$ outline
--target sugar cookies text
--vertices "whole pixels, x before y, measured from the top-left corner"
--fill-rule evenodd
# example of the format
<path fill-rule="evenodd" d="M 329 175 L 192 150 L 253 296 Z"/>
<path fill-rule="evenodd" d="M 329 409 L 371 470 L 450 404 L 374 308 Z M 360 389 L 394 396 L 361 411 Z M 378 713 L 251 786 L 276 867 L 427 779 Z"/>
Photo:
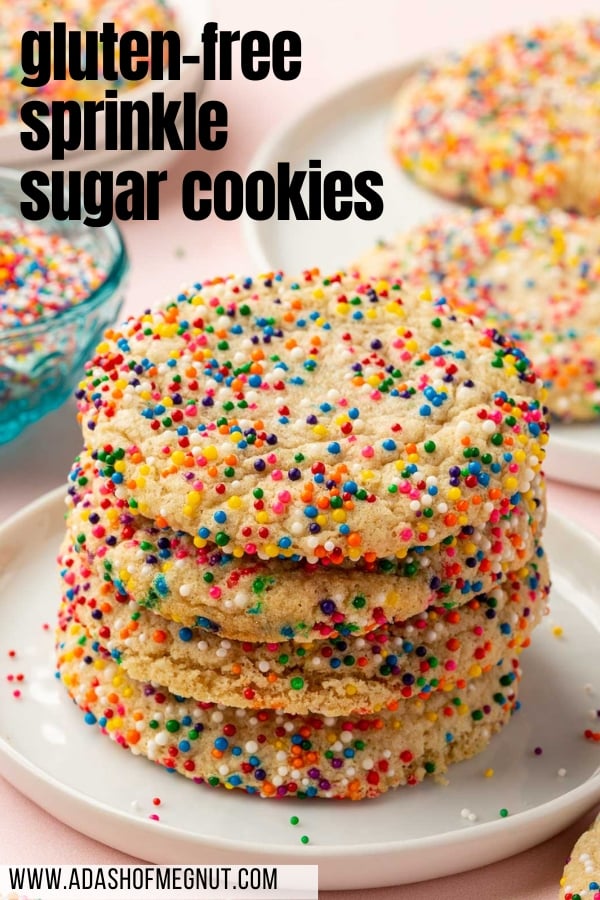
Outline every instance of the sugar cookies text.
<path fill-rule="evenodd" d="M 118 175 L 109 170 L 77 171 L 69 167 L 50 173 L 32 163 L 21 179 L 24 196 L 20 211 L 27 220 L 39 221 L 51 214 L 58 220 L 80 220 L 92 226 L 103 226 L 114 220 L 159 219 L 161 187 L 169 178 L 167 171 L 155 169 L 144 172 L 119 166 L 119 153 L 135 151 L 220 151 L 226 147 L 229 135 L 229 114 L 225 103 L 218 100 L 200 101 L 195 91 L 184 91 L 178 99 L 168 99 L 162 89 L 143 93 L 143 98 L 126 95 L 142 81 L 179 81 L 185 67 L 200 66 L 205 81 L 230 80 L 238 76 L 257 82 L 270 76 L 282 81 L 295 81 L 302 72 L 302 39 L 296 31 L 282 30 L 271 36 L 261 31 L 220 31 L 215 21 L 204 24 L 199 55 L 183 54 L 180 36 L 175 30 L 145 32 L 134 30 L 119 34 L 112 21 L 93 31 L 70 30 L 60 21 L 49 30 L 25 31 L 21 42 L 22 84 L 33 92 L 21 107 L 21 145 L 33 161 L 35 152 L 50 148 L 53 162 L 67 162 L 79 151 L 114 151 Z M 245 214 L 254 219 L 344 220 L 352 216 L 373 221 L 381 216 L 385 204 L 377 188 L 383 187 L 383 177 L 377 172 L 321 171 L 321 161 L 307 160 L 296 169 L 283 159 L 272 172 L 256 171 L 244 175 L 228 169 L 213 175 L 200 168 L 183 175 L 180 192 L 182 211 L 187 218 L 198 221 L 212 216 L 229 221 Z M 51 85 L 62 82 L 98 81 L 107 88 L 95 99 L 53 99 Z"/>

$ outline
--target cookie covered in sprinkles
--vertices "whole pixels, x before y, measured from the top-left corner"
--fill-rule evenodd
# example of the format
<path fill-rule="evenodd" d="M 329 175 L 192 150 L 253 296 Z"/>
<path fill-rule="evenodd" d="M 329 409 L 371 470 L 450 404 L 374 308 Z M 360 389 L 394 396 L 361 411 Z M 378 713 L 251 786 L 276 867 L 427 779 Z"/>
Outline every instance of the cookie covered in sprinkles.
<path fill-rule="evenodd" d="M 566 863 L 560 883 L 560 900 L 584 900 L 600 900 L 600 816 L 592 825 L 577 841 Z"/>
<path fill-rule="evenodd" d="M 363 255 L 355 266 L 366 277 L 394 277 L 416 287 L 435 283 L 448 302 L 482 318 L 486 326 L 498 329 L 520 345 L 547 388 L 547 404 L 554 417 L 563 420 L 588 420 L 600 418 L 600 221 L 555 210 L 543 213 L 532 207 L 511 206 L 502 211 L 493 209 L 463 210 L 448 214 L 382 242 Z"/>
<path fill-rule="evenodd" d="M 264 797 L 331 798 L 358 799 L 377 796 L 395 786 L 416 784 L 428 776 L 443 774 L 449 764 L 465 759 L 485 749 L 494 733 L 507 723 L 518 704 L 517 693 L 521 673 L 516 659 L 508 658 L 462 690 L 440 692 L 426 703 L 418 698 L 394 703 L 377 715 L 356 717 L 296 716 L 273 710 L 248 710 L 184 699 L 153 683 L 131 680 L 100 642 L 90 639 L 83 626 L 71 620 L 68 609 L 62 609 L 57 634 L 59 675 L 69 694 L 83 712 L 86 724 L 100 728 L 116 744 L 199 783 L 239 790 Z"/>
<path fill-rule="evenodd" d="M 484 205 L 502 207 L 511 203 L 532 204 L 544 210 L 560 207 L 595 217 L 600 211 L 600 105 L 597 98 L 600 85 L 600 19 L 588 18 L 576 21 L 565 21 L 495 36 L 460 53 L 452 53 L 424 63 L 400 88 L 392 117 L 391 149 L 403 169 L 424 185 L 446 196 L 473 200 Z"/>
<path fill-rule="evenodd" d="M 543 392 L 523 352 L 491 328 L 486 332 L 427 292 L 404 291 L 395 281 L 368 282 L 342 273 L 324 279 L 315 269 L 296 281 L 275 273 L 260 279 L 221 279 L 195 285 L 172 300 L 106 334 L 78 390 L 79 414 L 86 444 L 99 462 L 99 475 L 113 483 L 132 508 L 161 526 L 168 525 L 238 555 L 308 559 L 404 556 L 410 547 L 438 543 L 464 525 L 481 525 L 496 511 L 503 516 L 515 509 L 541 467 L 547 435 Z"/>
<path fill-rule="evenodd" d="M 25 33 L 51 32 L 57 22 L 64 23 L 67 33 L 74 34 L 74 41 L 69 50 L 75 57 L 78 40 L 85 44 L 83 36 L 86 32 L 101 31 L 104 23 L 114 23 L 116 34 L 120 36 L 132 31 L 143 32 L 148 38 L 153 31 L 167 31 L 177 26 L 176 16 L 164 0 L 19 0 L 13 3 L 3 3 L 0 33 L 0 127 L 8 125 L 18 128 L 21 108 L 28 101 L 34 99 L 50 104 L 54 101 L 75 101 L 81 103 L 92 100 L 102 100 L 105 88 L 129 89 L 139 84 L 139 80 L 124 80 L 117 65 L 117 80 L 105 77 L 103 67 L 105 57 L 101 52 L 98 78 L 86 73 L 88 77 L 75 79 L 67 69 L 66 77 L 53 77 L 54 61 L 54 44 L 45 49 L 43 62 L 50 68 L 47 79 L 40 78 L 38 84 L 24 84 L 26 74 L 30 79 L 34 72 L 24 71 L 22 39 Z M 58 74 L 63 60 L 56 60 Z M 118 48 L 114 53 L 118 62 Z"/>

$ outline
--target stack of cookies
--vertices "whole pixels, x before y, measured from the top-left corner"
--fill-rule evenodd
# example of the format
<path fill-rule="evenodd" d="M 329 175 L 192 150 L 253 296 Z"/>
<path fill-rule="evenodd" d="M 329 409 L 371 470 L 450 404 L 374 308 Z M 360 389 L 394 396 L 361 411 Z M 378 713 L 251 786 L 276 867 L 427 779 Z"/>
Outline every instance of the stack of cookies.
<path fill-rule="evenodd" d="M 279 275 L 205 282 L 106 335 L 77 393 L 85 448 L 70 473 L 66 538 L 59 558 L 64 588 L 58 634 L 59 676 L 87 719 L 124 747 L 199 781 L 267 796 L 316 796 L 357 799 L 416 782 L 482 750 L 517 707 L 519 656 L 545 609 L 550 577 L 540 540 L 546 513 L 542 466 L 547 435 L 543 391 L 522 351 L 496 332 L 448 308 L 443 299 L 403 290 L 399 281 L 368 282 L 342 273 L 326 279 L 312 270 L 295 280 Z"/>

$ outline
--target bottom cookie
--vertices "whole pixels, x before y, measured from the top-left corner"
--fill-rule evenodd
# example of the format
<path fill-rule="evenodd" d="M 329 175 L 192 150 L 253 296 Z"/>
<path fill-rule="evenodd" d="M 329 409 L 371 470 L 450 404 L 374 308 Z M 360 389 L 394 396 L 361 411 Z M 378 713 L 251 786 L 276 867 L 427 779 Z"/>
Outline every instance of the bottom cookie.
<path fill-rule="evenodd" d="M 58 673 L 71 697 L 84 712 L 87 724 L 95 725 L 124 748 L 199 782 L 267 797 L 291 796 L 359 799 L 376 796 L 395 786 L 418 783 L 428 775 L 440 775 L 453 763 L 470 757 L 485 749 L 493 733 L 501 729 L 518 705 L 516 695 L 520 674 L 517 659 L 507 658 L 463 689 L 437 694 L 425 703 L 418 698 L 394 701 L 381 714 L 332 718 L 320 715 L 291 715 L 279 711 L 238 709 L 181 698 L 154 684 L 138 682 L 128 677 L 107 651 L 89 637 L 81 623 L 63 621 L 57 633 Z"/>
<path fill-rule="evenodd" d="M 577 841 L 566 864 L 561 881 L 560 900 L 600 900 L 600 815 L 591 827 Z"/>

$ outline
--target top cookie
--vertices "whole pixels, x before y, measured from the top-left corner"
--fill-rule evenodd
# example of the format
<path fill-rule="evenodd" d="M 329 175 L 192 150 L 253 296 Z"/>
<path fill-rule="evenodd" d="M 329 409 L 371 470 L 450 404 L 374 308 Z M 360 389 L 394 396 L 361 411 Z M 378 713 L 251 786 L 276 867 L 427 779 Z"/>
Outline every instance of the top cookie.
<path fill-rule="evenodd" d="M 561 207 L 592 215 L 600 213 L 600 104 L 597 97 L 600 86 L 600 21 L 564 22 L 494 37 L 465 51 L 426 63 L 402 85 L 393 114 L 392 150 L 403 167 L 428 187 L 452 197 L 467 197 L 487 205 L 504 206 L 511 202 L 530 203 L 544 209 Z"/>
<path fill-rule="evenodd" d="M 420 543 L 437 543 L 463 525 L 485 523 L 494 508 L 508 515 L 540 469 L 547 440 L 543 390 L 523 353 L 494 331 L 481 332 L 478 326 L 425 295 L 401 291 L 399 283 L 381 281 L 374 285 L 343 274 L 324 279 L 313 271 L 294 281 L 278 275 L 260 279 L 223 279 L 199 285 L 105 336 L 78 391 L 81 424 L 88 447 L 98 455 L 100 476 L 109 477 L 132 508 L 161 525 L 169 524 L 236 554 L 333 559 L 392 556 Z"/>
<path fill-rule="evenodd" d="M 600 220 L 572 215 L 560 209 L 545 214 L 533 207 L 509 207 L 503 211 L 485 208 L 474 211 L 463 209 L 414 228 L 374 247 L 356 263 L 365 276 L 400 278 L 414 286 L 436 283 L 448 302 L 482 318 L 486 325 L 507 334 L 521 346 L 548 389 L 547 405 L 556 418 L 582 420 L 600 417 Z"/>

